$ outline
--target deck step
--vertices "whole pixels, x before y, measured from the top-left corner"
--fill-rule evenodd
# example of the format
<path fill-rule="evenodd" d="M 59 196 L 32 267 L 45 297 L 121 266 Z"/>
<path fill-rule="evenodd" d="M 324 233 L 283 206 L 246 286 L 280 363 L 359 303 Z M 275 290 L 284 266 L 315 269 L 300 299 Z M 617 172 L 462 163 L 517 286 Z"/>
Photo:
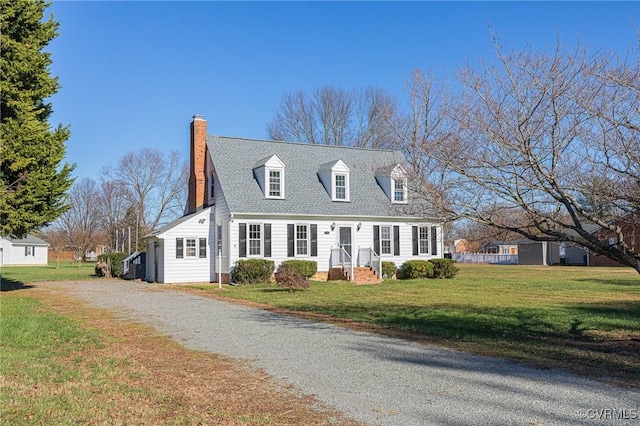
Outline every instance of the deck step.
<path fill-rule="evenodd" d="M 383 282 L 378 277 L 373 268 L 367 267 L 355 267 L 354 270 L 354 277 L 353 284 L 371 284 Z M 349 269 L 335 268 L 331 268 L 328 275 L 328 280 L 345 280 L 350 281 Z"/>

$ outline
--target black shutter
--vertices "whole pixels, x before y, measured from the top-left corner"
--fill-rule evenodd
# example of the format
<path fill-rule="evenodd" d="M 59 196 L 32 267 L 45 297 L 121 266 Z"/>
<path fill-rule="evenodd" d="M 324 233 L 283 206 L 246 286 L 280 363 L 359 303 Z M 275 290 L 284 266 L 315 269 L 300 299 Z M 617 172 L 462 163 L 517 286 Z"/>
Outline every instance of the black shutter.
<path fill-rule="evenodd" d="M 247 228 L 247 224 L 245 223 L 239 223 L 239 257 L 247 257 L 247 234 L 246 236 Z"/>
<path fill-rule="evenodd" d="M 431 254 L 433 255 L 437 255 L 437 244 L 437 231 L 436 227 L 431 227 Z"/>
<path fill-rule="evenodd" d="M 263 225 L 264 229 L 264 257 L 271 257 L 271 224 L 266 223 Z"/>
<path fill-rule="evenodd" d="M 380 255 L 380 226 L 378 225 L 374 225 L 373 228 L 373 246 L 374 252 L 378 255 Z"/>
<path fill-rule="evenodd" d="M 206 238 L 199 238 L 199 258 L 206 258 L 207 249 L 206 248 Z"/>
<path fill-rule="evenodd" d="M 419 254 L 418 249 L 418 227 L 416 226 L 412 226 L 412 241 L 413 251 L 413 255 L 416 256 Z"/>
<path fill-rule="evenodd" d="M 293 257 L 295 256 L 294 251 L 294 224 L 287 224 L 287 257 Z"/>
<path fill-rule="evenodd" d="M 184 257 L 183 240 L 182 238 L 176 238 L 176 258 L 182 258 Z"/>
<path fill-rule="evenodd" d="M 28 248 L 29 247 L 25 246 L 25 257 L 28 256 Z"/>
<path fill-rule="evenodd" d="M 311 251 L 310 255 L 313 257 L 317 257 L 317 225 L 315 224 L 311 224 L 310 227 L 311 250 Z"/>
<path fill-rule="evenodd" d="M 400 235 L 399 226 L 394 226 L 393 228 L 394 248 L 394 253 L 393 251 L 394 256 L 399 256 L 400 254 Z"/>

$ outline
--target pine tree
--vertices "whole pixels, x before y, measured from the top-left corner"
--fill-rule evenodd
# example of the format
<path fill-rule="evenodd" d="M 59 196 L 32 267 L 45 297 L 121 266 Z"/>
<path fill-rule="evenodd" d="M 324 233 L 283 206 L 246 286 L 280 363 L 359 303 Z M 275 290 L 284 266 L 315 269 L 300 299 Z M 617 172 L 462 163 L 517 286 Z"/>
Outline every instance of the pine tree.
<path fill-rule="evenodd" d="M 63 162 L 65 155 L 65 142 L 70 136 L 69 128 L 59 125 L 55 129 L 47 122 L 52 112 L 52 104 L 46 100 L 59 90 L 58 78 L 49 75 L 50 55 L 43 50 L 57 34 L 58 24 L 51 16 L 47 21 L 43 19 L 45 10 L 49 4 L 43 0 L 0 0 L 0 42 L 1 48 L 0 71 L 1 114 L 0 133 L 0 235 L 15 235 L 20 236 L 54 221 L 65 209 L 65 193 L 73 182 L 71 175 L 74 166 Z"/>

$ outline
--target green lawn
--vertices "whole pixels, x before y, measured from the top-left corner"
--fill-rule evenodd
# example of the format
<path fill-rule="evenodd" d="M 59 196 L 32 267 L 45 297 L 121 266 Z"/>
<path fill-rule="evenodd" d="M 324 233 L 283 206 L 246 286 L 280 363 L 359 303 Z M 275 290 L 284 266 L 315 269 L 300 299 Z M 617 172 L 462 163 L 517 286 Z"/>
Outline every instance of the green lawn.
<path fill-rule="evenodd" d="M 64 281 L 85 280 L 95 278 L 95 262 L 80 262 L 62 261 L 58 264 L 54 261 L 45 266 L 13 266 L 0 268 L 0 279 L 3 290 L 20 287 L 28 283 L 47 281 Z"/>
<path fill-rule="evenodd" d="M 505 357 L 531 363 L 538 366 L 567 368 L 591 376 L 609 376 L 640 385 L 640 276 L 630 268 L 610 268 L 463 265 L 457 278 L 448 280 L 388 280 L 379 285 L 355 286 L 345 282 L 313 283 L 310 289 L 291 293 L 268 284 L 230 287 L 220 294 L 214 286 L 200 286 L 204 290 L 227 297 L 255 302 L 286 310 L 352 320 L 358 325 L 370 326 L 386 332 L 478 353 Z"/>
<path fill-rule="evenodd" d="M 0 396 L 0 425 L 31 424 L 71 424 L 76 419 L 85 417 L 99 407 L 93 406 L 91 390 L 77 384 L 82 381 L 105 379 L 110 373 L 110 366 L 106 370 L 96 367 L 89 370 L 81 366 L 82 352 L 87 349 L 97 347 L 100 343 L 96 334 L 79 328 L 75 322 L 65 317 L 41 310 L 41 303 L 35 299 L 20 297 L 2 297 L 2 322 L 0 328 L 0 375 L 3 379 Z"/>

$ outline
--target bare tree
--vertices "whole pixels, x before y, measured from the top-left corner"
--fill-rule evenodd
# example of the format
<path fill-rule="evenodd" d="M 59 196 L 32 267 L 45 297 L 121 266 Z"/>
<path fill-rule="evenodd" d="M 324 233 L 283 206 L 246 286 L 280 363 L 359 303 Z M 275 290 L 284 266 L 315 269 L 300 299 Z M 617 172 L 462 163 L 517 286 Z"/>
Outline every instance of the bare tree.
<path fill-rule="evenodd" d="M 438 207 L 453 217 L 466 218 L 535 240 L 570 241 L 630 266 L 640 272 L 640 253 L 629 245 L 621 227 L 579 201 L 580 193 L 603 180 L 610 182 L 607 200 L 630 212 L 638 206 L 633 186 L 638 184 L 639 93 L 640 69 L 637 60 L 632 64 L 621 62 L 613 54 L 602 51 L 592 54 L 580 46 L 571 51 L 565 50 L 559 41 L 554 52 L 547 53 L 526 49 L 505 54 L 496 39 L 497 65 L 482 64 L 477 68 L 468 67 L 459 73 L 460 96 L 447 112 L 457 127 L 444 140 L 436 154 L 444 169 L 443 173 L 450 197 Z M 615 236 L 613 243 L 602 239 L 591 231 L 597 226 Z M 424 193 L 437 192 L 442 188 L 425 186 Z"/>
<path fill-rule="evenodd" d="M 379 88 L 369 87 L 358 90 L 348 91 L 327 85 L 314 90 L 311 95 L 301 91 L 285 94 L 272 120 L 267 127 L 268 137 L 275 140 L 287 140 L 312 144 L 322 144 L 377 148 L 387 147 L 390 140 L 390 122 L 395 117 L 396 103 L 394 98 Z"/>
<path fill-rule="evenodd" d="M 404 82 L 406 97 L 406 104 L 402 113 L 397 114 L 393 128 L 395 141 L 403 150 L 412 167 L 419 173 L 424 174 L 431 170 L 429 162 L 436 160 L 433 153 L 444 138 L 443 132 L 447 132 L 447 117 L 443 112 L 446 94 L 443 85 L 435 79 L 431 73 L 426 73 L 416 68 Z"/>
<path fill-rule="evenodd" d="M 392 124 L 397 114 L 397 102 L 395 98 L 380 88 L 370 87 L 353 91 L 352 107 L 353 115 L 352 121 L 353 128 L 351 140 L 351 145 L 363 148 L 378 149 L 385 149 L 392 148 L 394 143 Z"/>
<path fill-rule="evenodd" d="M 600 185 L 595 185 L 591 188 L 594 195 L 608 204 L 609 208 L 628 213 L 640 207 L 640 49 L 631 52 L 623 61 L 609 54 L 597 61 L 585 73 L 592 79 L 596 90 L 587 97 L 578 98 L 578 102 L 585 111 L 593 116 L 594 125 L 588 128 L 591 133 L 589 139 L 593 162 L 599 176 Z"/>
<path fill-rule="evenodd" d="M 75 251 L 78 258 L 85 258 L 87 252 L 95 246 L 100 229 L 99 213 L 97 199 L 98 201 L 98 185 L 93 179 L 85 177 L 74 183 L 67 196 L 67 202 L 70 208 L 63 213 L 57 222 L 55 228 L 59 229 L 67 238 L 67 242 Z"/>
<path fill-rule="evenodd" d="M 173 151 L 167 155 L 153 149 L 146 148 L 136 152 L 130 152 L 123 156 L 115 166 L 111 165 L 104 168 L 103 175 L 121 190 L 128 198 L 129 204 L 135 206 L 140 229 L 155 229 L 160 225 L 178 217 L 183 213 L 186 196 L 188 169 L 187 165 L 181 158 L 178 152 Z"/>
<path fill-rule="evenodd" d="M 114 241 L 122 228 L 131 224 L 124 224 L 126 214 L 132 205 L 130 201 L 132 197 L 129 195 L 127 187 L 120 181 L 112 180 L 103 180 L 100 184 L 98 200 L 97 199 L 101 229 L 110 237 L 107 241 Z M 110 242 L 107 246 L 115 248 Z"/>

